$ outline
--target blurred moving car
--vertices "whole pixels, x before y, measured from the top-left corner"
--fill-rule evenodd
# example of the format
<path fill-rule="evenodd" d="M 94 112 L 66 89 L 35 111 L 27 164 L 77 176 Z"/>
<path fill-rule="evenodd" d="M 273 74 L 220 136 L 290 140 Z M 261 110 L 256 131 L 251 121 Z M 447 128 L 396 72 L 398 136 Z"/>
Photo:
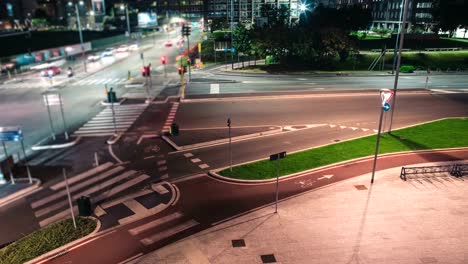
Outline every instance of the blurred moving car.
<path fill-rule="evenodd" d="M 137 44 L 133 44 L 129 46 L 128 49 L 132 51 L 134 50 L 138 50 L 139 49 L 139 45 Z"/>
<path fill-rule="evenodd" d="M 173 44 L 172 41 L 169 40 L 165 42 L 164 45 L 166 47 L 172 47 Z"/>
<path fill-rule="evenodd" d="M 88 56 L 87 60 L 90 62 L 94 62 L 99 61 L 101 57 L 94 54 L 92 54 Z"/>
<path fill-rule="evenodd" d="M 127 45 L 122 45 L 115 51 L 120 52 L 128 52 L 129 48 Z"/>
<path fill-rule="evenodd" d="M 113 48 L 107 48 L 101 53 L 101 57 L 106 57 L 113 56 L 115 49 Z"/>
<path fill-rule="evenodd" d="M 56 66 L 52 66 L 48 68 L 41 71 L 41 76 L 45 77 L 49 76 L 53 76 L 57 75 L 61 73 L 61 69 L 58 67 Z"/>

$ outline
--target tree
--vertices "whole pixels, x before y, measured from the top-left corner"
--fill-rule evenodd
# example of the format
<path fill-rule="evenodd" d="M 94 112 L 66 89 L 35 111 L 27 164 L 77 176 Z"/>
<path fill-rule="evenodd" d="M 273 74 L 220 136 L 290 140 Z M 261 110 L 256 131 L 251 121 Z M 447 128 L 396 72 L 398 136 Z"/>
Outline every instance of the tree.
<path fill-rule="evenodd" d="M 239 25 L 234 29 L 233 34 L 233 46 L 237 52 L 246 53 L 248 53 L 251 49 L 251 41 L 249 32 L 244 25 Z"/>
<path fill-rule="evenodd" d="M 373 30 L 373 31 L 379 35 L 380 35 L 381 38 L 383 38 L 383 37 L 391 32 L 389 29 L 383 28 L 377 28 Z"/>
<path fill-rule="evenodd" d="M 228 22 L 226 18 L 213 18 L 211 24 L 210 23 L 211 32 L 215 32 L 214 31 L 228 28 Z"/>
<path fill-rule="evenodd" d="M 468 8 L 468 1 L 459 1 L 437 0 L 433 0 L 432 14 L 437 24 L 437 28 L 438 28 L 444 31 L 448 31 L 451 37 L 456 30 L 456 29 L 460 27 L 468 27 L 468 17 L 465 13 Z"/>
<path fill-rule="evenodd" d="M 39 8 L 35 10 L 34 17 L 32 18 L 43 19 L 49 19 L 49 17 L 45 10 L 40 8 Z"/>

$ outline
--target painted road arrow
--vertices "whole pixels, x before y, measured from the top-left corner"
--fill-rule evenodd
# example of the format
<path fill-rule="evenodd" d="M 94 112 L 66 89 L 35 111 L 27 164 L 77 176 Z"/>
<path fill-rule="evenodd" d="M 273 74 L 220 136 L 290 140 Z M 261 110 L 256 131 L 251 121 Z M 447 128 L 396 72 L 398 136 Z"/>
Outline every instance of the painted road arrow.
<path fill-rule="evenodd" d="M 329 179 L 333 177 L 335 175 L 325 175 L 317 179 L 320 180 L 325 179 L 325 178 Z"/>

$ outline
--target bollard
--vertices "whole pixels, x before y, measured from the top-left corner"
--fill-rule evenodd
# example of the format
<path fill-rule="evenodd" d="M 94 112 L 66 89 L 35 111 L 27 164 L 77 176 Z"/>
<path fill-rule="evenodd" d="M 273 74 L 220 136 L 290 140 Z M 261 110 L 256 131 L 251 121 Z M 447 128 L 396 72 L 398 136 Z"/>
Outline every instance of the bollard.
<path fill-rule="evenodd" d="M 128 75 L 127 79 L 130 80 L 131 80 L 131 73 L 129 69 L 128 74 Z"/>

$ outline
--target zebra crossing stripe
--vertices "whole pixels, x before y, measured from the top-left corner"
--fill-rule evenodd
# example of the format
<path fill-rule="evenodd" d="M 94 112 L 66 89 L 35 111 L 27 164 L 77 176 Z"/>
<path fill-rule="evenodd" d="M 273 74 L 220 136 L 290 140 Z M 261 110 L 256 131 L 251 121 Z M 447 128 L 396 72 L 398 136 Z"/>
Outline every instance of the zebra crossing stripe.
<path fill-rule="evenodd" d="M 123 171 L 124 167 L 119 166 L 117 167 L 89 179 L 74 186 L 70 186 L 70 192 L 74 192 L 84 187 L 96 182 L 104 179 L 118 172 Z M 66 190 L 64 189 L 60 191 L 32 203 L 31 204 L 32 209 L 34 209 L 44 205 L 61 197 L 66 195 Z"/>
<path fill-rule="evenodd" d="M 114 195 L 120 192 L 149 178 L 151 177 L 145 174 L 143 174 L 135 178 L 132 179 L 132 180 L 124 182 L 124 183 L 117 186 L 103 193 L 95 199 L 93 199 L 93 202 L 97 203 L 95 202 L 101 201 Z"/>
<path fill-rule="evenodd" d="M 131 126 L 131 122 L 130 124 L 124 124 L 116 123 L 115 126 L 111 123 L 107 123 L 109 124 L 88 124 L 79 129 L 81 130 L 94 129 L 102 129 L 102 128 L 106 129 L 115 128 L 113 127 L 120 128 L 127 128 Z"/>
<path fill-rule="evenodd" d="M 68 179 L 68 184 L 71 185 L 78 181 L 80 181 L 95 174 L 99 173 L 105 170 L 113 165 L 113 163 L 111 162 L 106 162 L 106 163 L 77 175 Z M 66 182 L 63 181 L 51 186 L 50 189 L 55 190 L 65 187 L 65 183 Z"/>
<path fill-rule="evenodd" d="M 176 212 L 171 214 L 155 220 L 145 224 L 129 230 L 128 232 L 132 235 L 136 236 L 148 230 L 153 228 L 164 224 L 175 220 L 180 218 L 184 215 L 180 212 Z"/>
<path fill-rule="evenodd" d="M 193 227 L 199 224 L 197 221 L 193 220 L 189 220 L 170 229 L 167 229 L 154 235 L 141 240 L 140 241 L 143 245 L 147 246 L 167 238 L 181 232 Z"/>
<path fill-rule="evenodd" d="M 72 196 L 72 200 L 76 200 L 78 198 L 82 196 L 86 196 L 99 191 L 131 176 L 137 172 L 132 170 L 121 174 L 106 181 L 92 187 L 86 190 L 79 193 L 75 194 Z M 34 213 L 37 218 L 50 213 L 56 210 L 66 206 L 69 200 L 65 199 L 60 202 L 54 204 L 43 209 L 39 210 Z"/>

